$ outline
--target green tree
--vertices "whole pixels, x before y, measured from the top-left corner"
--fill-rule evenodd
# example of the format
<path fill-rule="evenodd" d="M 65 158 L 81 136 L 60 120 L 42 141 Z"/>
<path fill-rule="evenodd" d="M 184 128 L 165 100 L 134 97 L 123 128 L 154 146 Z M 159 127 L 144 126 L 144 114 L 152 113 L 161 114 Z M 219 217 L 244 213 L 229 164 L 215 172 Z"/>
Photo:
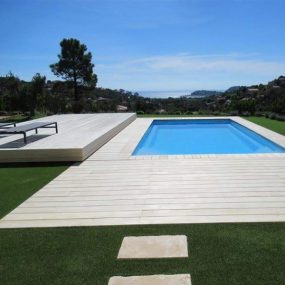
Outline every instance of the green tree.
<path fill-rule="evenodd" d="M 59 61 L 56 63 L 50 65 L 51 70 L 55 75 L 73 83 L 74 96 L 74 100 L 77 102 L 79 98 L 80 87 L 95 88 L 97 81 L 97 76 L 93 72 L 92 55 L 89 51 L 88 53 L 86 45 L 80 43 L 80 41 L 76 39 L 71 38 L 69 39 L 63 39 L 60 43 L 61 48 L 61 52 L 58 56 Z"/>
<path fill-rule="evenodd" d="M 3 91 L 3 102 L 2 107 L 7 111 L 12 111 L 19 110 L 20 106 L 19 101 L 20 103 L 20 95 L 21 83 L 20 79 L 11 72 L 9 72 L 5 77 L 3 81 L 3 85 L 1 88 Z"/>
<path fill-rule="evenodd" d="M 31 93 L 29 103 L 30 115 L 33 116 L 35 115 L 35 110 L 37 106 L 38 100 L 41 96 L 43 96 L 44 89 L 46 82 L 46 78 L 45 76 L 41 76 L 38 72 L 32 79 L 31 86 Z"/>

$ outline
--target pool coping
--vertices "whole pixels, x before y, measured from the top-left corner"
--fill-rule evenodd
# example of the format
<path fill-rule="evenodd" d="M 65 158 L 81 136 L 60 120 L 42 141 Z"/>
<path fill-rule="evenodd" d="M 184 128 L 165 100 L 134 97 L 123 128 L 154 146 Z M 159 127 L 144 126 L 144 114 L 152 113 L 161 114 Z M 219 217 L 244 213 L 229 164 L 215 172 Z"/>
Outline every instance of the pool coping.
<path fill-rule="evenodd" d="M 136 141 L 132 141 L 132 145 L 128 147 L 131 150 L 128 156 L 129 159 L 143 160 L 168 159 L 180 159 L 203 158 L 219 158 L 226 157 L 224 158 L 245 157 L 275 157 L 280 155 L 285 157 L 285 153 L 269 153 L 235 154 L 195 154 L 167 155 L 132 155 L 137 146 L 140 142 L 143 137 L 150 126 L 155 120 L 219 120 L 231 120 L 239 124 L 260 135 L 278 145 L 285 148 L 285 136 L 282 135 L 240 117 L 232 116 L 224 116 L 220 117 L 165 117 L 149 118 L 148 123 L 144 125 L 144 127 L 140 128 L 140 136 L 138 136 Z M 136 120 L 140 120 L 145 118 L 139 118 Z"/>

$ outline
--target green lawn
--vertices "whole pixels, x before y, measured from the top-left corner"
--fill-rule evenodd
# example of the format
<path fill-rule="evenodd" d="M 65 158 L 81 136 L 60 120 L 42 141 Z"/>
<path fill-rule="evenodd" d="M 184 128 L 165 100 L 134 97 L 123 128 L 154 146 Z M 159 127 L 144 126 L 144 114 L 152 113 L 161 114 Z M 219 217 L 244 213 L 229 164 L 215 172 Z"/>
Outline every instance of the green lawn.
<path fill-rule="evenodd" d="M 57 176 L 69 166 L 62 164 L 57 164 L 49 165 L 45 164 L 13 165 L 6 166 L 0 164 L 0 218 L 12 210 L 17 206 L 50 181 Z"/>
<path fill-rule="evenodd" d="M 252 223 L 250 224 L 217 224 L 126 226 L 102 227 L 27 229 L 0 229 L 0 284 L 4 285 L 73 284 L 81 284 L 106 285 L 109 278 L 114 275 L 170 274 L 179 273 L 191 273 L 193 285 L 248 285 L 277 285 L 285 284 L 285 223 Z M 3 216 L 67 168 L 67 165 L 52 164 L 54 165 L 2 166 L 0 170 L 0 217 Z M 188 236 L 190 258 L 186 259 L 139 260 L 116 260 L 122 238 L 127 235 L 160 235 L 162 234 L 184 234 Z M 261 118 L 255 118 L 260 123 L 282 133 L 285 123 Z M 249 120 L 254 121 L 250 116 Z"/>
<path fill-rule="evenodd" d="M 285 135 L 285 121 L 279 121 L 270 119 L 263 117 L 246 117 L 244 118 L 252 122 L 267 128 L 279 133 Z"/>
<path fill-rule="evenodd" d="M 168 115 L 164 114 L 141 114 L 137 115 L 137 117 L 142 118 L 164 118 L 171 117 L 169 118 L 174 117 L 211 117 L 211 115 L 199 114 L 193 113 L 195 114 L 187 115 L 188 114 L 182 115 L 174 115 L 176 114 L 171 115 L 167 114 Z"/>
<path fill-rule="evenodd" d="M 193 285 L 280 285 L 285 283 L 285 228 L 284 223 L 273 223 L 263 224 L 223 224 L 179 225 L 127 226 L 103 227 L 65 228 L 7 230 L 0 230 L 0 285 L 19 284 L 23 285 L 78 284 L 106 285 L 110 276 L 117 275 L 167 274 L 182 273 L 191 273 Z M 189 253 L 190 257 L 181 259 L 145 260 L 117 260 L 116 258 L 123 237 L 127 235 L 160 235 L 162 234 L 184 234 L 188 235 Z"/>

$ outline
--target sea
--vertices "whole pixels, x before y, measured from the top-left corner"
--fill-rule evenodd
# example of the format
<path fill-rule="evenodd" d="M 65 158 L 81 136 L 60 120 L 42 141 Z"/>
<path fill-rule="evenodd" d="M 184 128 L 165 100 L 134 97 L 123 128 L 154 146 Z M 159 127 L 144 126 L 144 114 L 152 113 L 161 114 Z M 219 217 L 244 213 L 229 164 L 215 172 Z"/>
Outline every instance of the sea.
<path fill-rule="evenodd" d="M 181 96 L 190 95 L 194 91 L 192 90 L 175 90 L 173 91 L 137 91 L 141 96 L 151 98 L 166 98 L 170 97 L 177 98 Z"/>

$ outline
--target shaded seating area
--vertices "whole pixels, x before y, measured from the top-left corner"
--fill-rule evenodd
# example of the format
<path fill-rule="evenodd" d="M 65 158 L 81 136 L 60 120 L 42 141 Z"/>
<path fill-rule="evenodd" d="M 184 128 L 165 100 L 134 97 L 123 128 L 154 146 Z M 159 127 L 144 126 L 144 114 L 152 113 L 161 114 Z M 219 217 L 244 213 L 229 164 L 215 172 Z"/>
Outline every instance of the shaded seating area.
<path fill-rule="evenodd" d="M 8 122 L 4 123 L 0 123 L 0 129 L 4 128 L 5 129 L 11 127 L 16 127 L 16 123 L 12 122 L 8 123 Z"/>
<path fill-rule="evenodd" d="M 6 128 L 0 128 L 0 134 L 5 134 L 9 135 L 22 134 L 24 137 L 24 141 L 26 145 L 27 143 L 27 132 L 35 130 L 36 134 L 38 133 L 38 129 L 43 128 L 55 128 L 56 132 L 57 133 L 58 133 L 58 129 L 57 122 L 33 122 L 35 123 L 31 123 L 16 127 L 16 126 L 10 128 L 9 125 L 3 126 L 1 126 Z"/>

